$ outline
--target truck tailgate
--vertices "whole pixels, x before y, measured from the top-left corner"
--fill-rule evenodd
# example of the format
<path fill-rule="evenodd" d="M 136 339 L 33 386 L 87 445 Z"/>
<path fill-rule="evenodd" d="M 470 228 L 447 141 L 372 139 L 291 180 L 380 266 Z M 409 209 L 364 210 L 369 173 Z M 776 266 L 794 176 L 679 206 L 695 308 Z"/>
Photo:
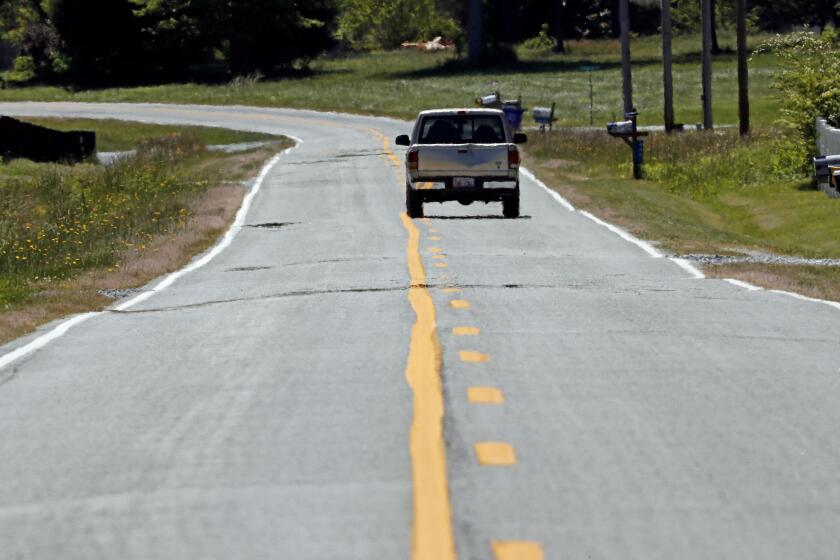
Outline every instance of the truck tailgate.
<path fill-rule="evenodd" d="M 508 167 L 508 146 L 504 144 L 492 145 L 470 144 L 450 144 L 446 145 L 419 145 L 419 176 L 436 177 L 443 176 L 450 177 L 470 177 L 507 176 L 509 172 Z"/>

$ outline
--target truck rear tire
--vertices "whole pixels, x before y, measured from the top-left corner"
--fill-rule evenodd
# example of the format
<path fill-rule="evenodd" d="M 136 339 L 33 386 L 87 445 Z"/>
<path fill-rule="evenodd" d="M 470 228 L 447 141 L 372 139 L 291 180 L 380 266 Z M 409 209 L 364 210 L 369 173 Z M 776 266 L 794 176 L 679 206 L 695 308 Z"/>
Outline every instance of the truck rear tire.
<path fill-rule="evenodd" d="M 423 200 L 420 194 L 413 189 L 407 183 L 406 188 L 406 213 L 411 218 L 419 218 L 423 217 Z"/>
<path fill-rule="evenodd" d="M 519 193 L 517 192 L 516 194 L 506 198 L 502 201 L 503 203 L 503 217 L 513 219 L 520 217 L 519 200 Z"/>

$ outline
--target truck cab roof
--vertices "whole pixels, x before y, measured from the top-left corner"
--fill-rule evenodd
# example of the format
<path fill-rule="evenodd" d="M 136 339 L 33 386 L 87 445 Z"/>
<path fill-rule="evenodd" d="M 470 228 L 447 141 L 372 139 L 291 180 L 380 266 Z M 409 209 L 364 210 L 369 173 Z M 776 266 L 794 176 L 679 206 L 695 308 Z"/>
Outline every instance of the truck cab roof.
<path fill-rule="evenodd" d="M 423 111 L 419 113 L 419 117 L 430 116 L 455 115 L 473 116 L 490 115 L 505 115 L 500 109 L 480 108 L 452 108 L 450 109 L 440 109 Z"/>

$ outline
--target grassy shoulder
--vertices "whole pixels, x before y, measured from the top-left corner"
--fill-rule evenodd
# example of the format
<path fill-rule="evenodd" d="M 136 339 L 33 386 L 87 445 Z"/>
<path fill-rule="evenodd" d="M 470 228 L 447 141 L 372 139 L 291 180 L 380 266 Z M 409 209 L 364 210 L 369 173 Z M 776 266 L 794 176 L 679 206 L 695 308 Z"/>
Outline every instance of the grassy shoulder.
<path fill-rule="evenodd" d="M 140 287 L 161 274 L 176 270 L 209 246 L 228 228 L 246 191 L 245 180 L 254 177 L 269 158 L 292 143 L 288 139 L 275 137 L 272 143 L 250 151 L 233 154 L 210 152 L 193 131 L 171 126 L 164 135 L 140 140 L 135 155 L 107 165 L 84 164 L 69 166 L 15 160 L 0 167 L 0 343 L 14 339 L 44 323 L 74 313 L 100 309 L 113 302 L 105 293 L 120 293 Z M 212 142 L 218 141 L 218 132 L 211 132 Z M 114 130 L 121 128 L 115 123 L 104 124 Z M 125 141 L 115 132 L 115 141 Z"/>
<path fill-rule="evenodd" d="M 475 97 L 499 89 L 507 99 L 521 94 L 526 107 L 546 106 L 555 101 L 560 125 L 588 125 L 590 121 L 590 77 L 593 91 L 593 122 L 599 126 L 622 112 L 619 44 L 615 40 L 569 41 L 566 54 L 520 50 L 518 62 L 493 68 L 472 69 L 452 54 L 398 51 L 320 58 L 313 62 L 311 75 L 274 81 L 236 80 L 227 84 L 167 84 L 155 86 L 74 91 L 57 87 L 31 87 L 0 90 L 0 101 L 156 102 L 210 104 L 240 104 L 258 106 L 303 108 L 414 118 L 420 110 L 438 107 L 471 106 Z M 635 103 L 641 113 L 640 124 L 662 124 L 662 88 L 661 47 L 659 37 L 641 37 L 633 41 Z M 701 121 L 700 40 L 697 35 L 677 36 L 674 45 L 674 74 L 676 115 L 679 122 L 694 123 Z M 721 31 L 721 44 L 728 50 L 714 59 L 713 96 L 716 122 L 737 123 L 737 81 L 733 34 Z M 768 126 L 778 118 L 778 103 L 770 86 L 771 75 L 777 64 L 771 56 L 757 56 L 751 63 L 751 103 L 754 123 Z M 753 47 L 766 40 L 765 34 L 749 38 Z"/>
<path fill-rule="evenodd" d="M 146 141 L 163 138 L 171 134 L 188 135 L 196 141 L 206 145 L 221 145 L 279 140 L 277 136 L 255 132 L 239 131 L 215 127 L 191 126 L 175 126 L 130 122 L 108 119 L 85 119 L 24 117 L 20 120 L 62 131 L 77 130 L 94 130 L 97 135 L 97 150 L 104 152 L 126 151 L 134 149 Z"/>
<path fill-rule="evenodd" d="M 779 146 L 781 134 L 773 130 L 760 131 L 744 143 L 732 129 L 710 133 L 654 134 L 647 139 L 646 180 L 632 181 L 629 148 L 602 132 L 559 130 L 546 135 L 533 134 L 527 147 L 526 162 L 542 179 L 577 205 L 625 228 L 641 238 L 658 242 L 664 251 L 674 254 L 748 255 L 758 253 L 816 258 L 840 258 L 840 202 L 813 188 L 797 166 L 798 157 L 783 156 L 796 152 L 789 146 Z M 795 290 L 814 297 L 840 300 L 840 268 L 750 264 L 704 266 L 709 276 L 736 277 L 765 287 Z"/>

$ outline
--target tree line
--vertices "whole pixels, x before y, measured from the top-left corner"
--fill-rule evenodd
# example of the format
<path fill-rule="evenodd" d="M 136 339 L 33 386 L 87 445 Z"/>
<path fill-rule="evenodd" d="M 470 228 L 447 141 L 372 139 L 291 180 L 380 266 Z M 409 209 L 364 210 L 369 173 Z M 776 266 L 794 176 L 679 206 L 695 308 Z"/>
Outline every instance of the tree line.
<path fill-rule="evenodd" d="M 271 77 L 305 68 L 308 62 L 325 52 L 397 48 L 403 41 L 426 40 L 438 35 L 452 41 L 466 57 L 471 42 L 484 55 L 471 57 L 475 63 L 499 60 L 499 56 L 514 56 L 513 45 L 541 37 L 560 52 L 568 40 L 619 36 L 617 0 L 69 0 L 0 0 L 0 42 L 12 67 L 2 74 L 5 81 L 59 81 L 96 85 L 196 79 L 215 80 L 256 73 Z M 783 30 L 800 25 L 840 27 L 836 0 L 749 0 L 749 22 L 754 29 Z M 632 31 L 641 34 L 659 33 L 661 0 L 638 0 L 630 4 Z M 700 21 L 699 0 L 669 0 L 675 33 L 698 31 Z M 715 21 L 724 26 L 731 22 L 736 0 L 713 0 Z M 713 38 L 717 51 L 716 29 Z"/>

